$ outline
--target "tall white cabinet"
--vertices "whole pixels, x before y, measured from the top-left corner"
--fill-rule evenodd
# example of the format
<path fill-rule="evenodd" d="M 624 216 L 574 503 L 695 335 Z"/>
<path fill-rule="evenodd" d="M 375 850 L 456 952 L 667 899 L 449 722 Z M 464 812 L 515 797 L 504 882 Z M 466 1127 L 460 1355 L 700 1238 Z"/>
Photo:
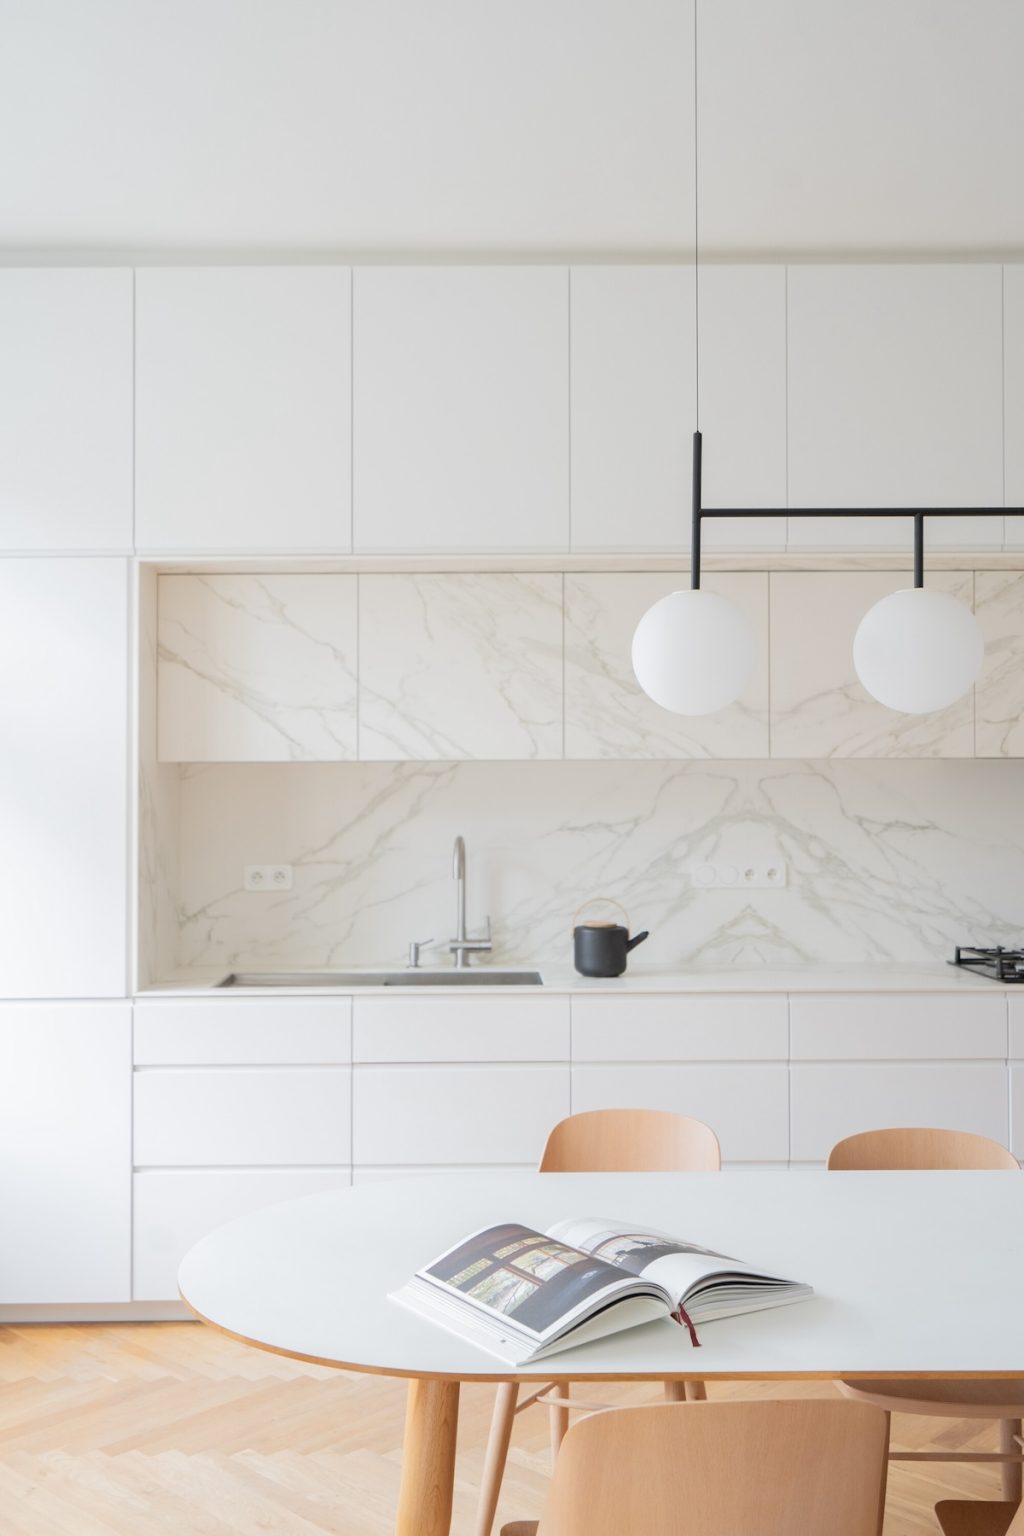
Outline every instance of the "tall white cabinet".
<path fill-rule="evenodd" d="M 130 1204 L 131 1200 L 131 1007 L 127 1002 L 0 1004 L 0 1292 L 1 1305 L 119 1303 L 131 1298 Z"/>
<path fill-rule="evenodd" d="M 0 757 L 0 843 L 4 847 L 5 877 L 0 884 L 0 931 L 3 935 L 0 1026 L 0 1304 L 120 1302 L 130 1298 L 130 1136 L 131 1010 L 127 993 L 129 590 L 127 561 L 107 558 L 9 558 L 0 559 L 0 697 L 3 701 L 4 747 Z"/>
<path fill-rule="evenodd" d="M 5 878 L 0 883 L 0 933 L 4 934 L 0 989 L 6 998 L 80 998 L 125 996 L 127 973 L 128 696 L 129 680 L 128 570 L 125 560 L 98 558 L 13 559 L 0 559 L 0 698 L 3 702 L 4 746 L 0 758 L 0 844 L 4 848 Z"/>

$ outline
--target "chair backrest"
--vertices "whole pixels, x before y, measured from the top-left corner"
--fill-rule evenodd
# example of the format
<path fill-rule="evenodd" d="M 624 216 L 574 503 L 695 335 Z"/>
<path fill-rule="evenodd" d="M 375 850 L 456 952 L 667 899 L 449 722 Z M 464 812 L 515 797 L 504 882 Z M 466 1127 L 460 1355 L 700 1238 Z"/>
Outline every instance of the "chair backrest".
<path fill-rule="evenodd" d="M 889 1419 L 881 1409 L 863 1403 L 808 1399 L 783 1401 L 701 1402 L 616 1409 L 590 1415 L 571 1428 L 562 1444 L 537 1536 L 743 1536 L 876 1536 L 882 1524 Z"/>
<path fill-rule="evenodd" d="M 850 1136 L 838 1142 L 831 1150 L 827 1164 L 828 1170 L 890 1170 L 977 1169 L 1021 1171 L 1015 1157 L 1000 1143 L 972 1133 L 930 1128 L 892 1128 L 868 1131 Z"/>
<path fill-rule="evenodd" d="M 540 1172 L 633 1172 L 718 1171 L 721 1165 L 720 1150 L 716 1134 L 701 1121 L 669 1112 L 643 1109 L 609 1109 L 578 1113 L 561 1121 L 550 1131 L 540 1164 Z"/>

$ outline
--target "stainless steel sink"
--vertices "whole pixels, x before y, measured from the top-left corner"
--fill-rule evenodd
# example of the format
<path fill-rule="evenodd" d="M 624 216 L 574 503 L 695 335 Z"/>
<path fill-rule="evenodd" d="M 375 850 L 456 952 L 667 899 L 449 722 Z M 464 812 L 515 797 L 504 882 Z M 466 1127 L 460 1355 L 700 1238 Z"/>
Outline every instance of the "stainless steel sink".
<path fill-rule="evenodd" d="M 235 987 L 268 988 L 335 988 L 345 990 L 366 987 L 438 987 L 539 986 L 543 984 L 541 974 L 535 971 L 504 971 L 482 967 L 477 969 L 447 970 L 343 971 L 231 972 L 215 985 L 220 988 Z"/>

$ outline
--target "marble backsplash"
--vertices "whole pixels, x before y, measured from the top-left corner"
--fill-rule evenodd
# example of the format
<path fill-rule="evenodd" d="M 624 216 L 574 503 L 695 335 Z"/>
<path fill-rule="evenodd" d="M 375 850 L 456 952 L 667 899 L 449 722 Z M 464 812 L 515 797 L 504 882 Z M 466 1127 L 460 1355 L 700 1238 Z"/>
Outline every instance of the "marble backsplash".
<path fill-rule="evenodd" d="M 410 938 L 447 940 L 454 930 L 453 837 L 462 832 L 468 847 L 468 915 L 471 931 L 492 914 L 495 962 L 570 964 L 572 913 L 589 896 L 616 897 L 652 936 L 633 964 L 712 966 L 938 959 L 948 957 L 955 942 L 1019 944 L 1024 933 L 1024 761 L 831 761 L 230 764 L 180 767 L 177 888 L 178 966 L 402 964 Z M 785 860 L 789 881 L 783 889 L 704 891 L 691 882 L 690 865 L 709 860 L 738 864 Z M 294 888 L 288 893 L 246 893 L 242 866 L 270 862 L 294 865 Z M 441 948 L 424 952 L 428 963 L 448 963 Z"/>

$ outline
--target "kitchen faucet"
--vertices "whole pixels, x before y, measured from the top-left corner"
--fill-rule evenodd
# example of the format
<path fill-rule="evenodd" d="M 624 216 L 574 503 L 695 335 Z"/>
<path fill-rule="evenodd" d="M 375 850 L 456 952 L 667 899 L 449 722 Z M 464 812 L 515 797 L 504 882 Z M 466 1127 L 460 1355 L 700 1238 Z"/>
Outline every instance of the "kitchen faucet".
<path fill-rule="evenodd" d="M 455 968 L 465 968 L 470 964 L 469 956 L 475 952 L 488 952 L 492 949 L 490 916 L 487 917 L 485 937 L 477 939 L 468 938 L 466 928 L 466 898 L 465 843 L 461 834 L 455 840 L 453 851 L 453 877 L 456 882 L 456 903 L 457 929 L 455 937 L 448 946 L 454 957 Z"/>

